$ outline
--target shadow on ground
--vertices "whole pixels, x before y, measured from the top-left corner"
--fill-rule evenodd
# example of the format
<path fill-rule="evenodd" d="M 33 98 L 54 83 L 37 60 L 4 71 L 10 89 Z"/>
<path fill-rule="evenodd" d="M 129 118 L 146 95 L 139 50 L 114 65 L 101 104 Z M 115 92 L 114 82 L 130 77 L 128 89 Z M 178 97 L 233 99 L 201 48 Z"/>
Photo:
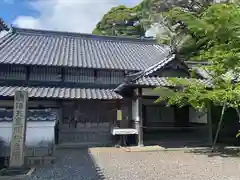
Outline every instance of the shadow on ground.
<path fill-rule="evenodd" d="M 37 168 L 36 170 L 29 179 L 42 180 L 54 179 L 59 180 L 82 180 L 80 179 L 88 180 L 103 180 L 104 176 L 100 168 L 95 164 L 94 160 L 88 150 L 88 149 L 66 149 L 62 150 L 57 150 L 57 159 L 55 164 L 46 166 L 41 168 Z"/>
<path fill-rule="evenodd" d="M 209 157 L 214 157 L 218 156 L 223 157 L 239 157 L 240 159 L 240 148 L 235 147 L 237 148 L 232 147 L 234 148 L 217 147 L 213 153 L 211 148 L 201 148 L 192 150 L 186 153 L 188 153 L 203 154 L 208 156 Z"/>

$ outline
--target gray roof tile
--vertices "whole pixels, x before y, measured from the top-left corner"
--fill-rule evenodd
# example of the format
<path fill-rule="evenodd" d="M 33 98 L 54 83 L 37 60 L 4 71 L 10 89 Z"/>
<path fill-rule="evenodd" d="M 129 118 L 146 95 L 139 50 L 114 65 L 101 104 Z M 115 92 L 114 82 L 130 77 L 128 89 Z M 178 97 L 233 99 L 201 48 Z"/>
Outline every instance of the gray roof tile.
<path fill-rule="evenodd" d="M 74 88 L 70 88 L 46 87 L 30 87 L 4 86 L 0 86 L 0 96 L 6 96 L 4 97 L 10 96 L 14 96 L 15 91 L 18 90 L 24 90 L 28 91 L 29 95 L 29 97 L 42 98 L 48 98 L 67 99 L 101 99 L 99 100 L 121 99 L 122 97 L 114 92 L 113 90 L 109 89 L 88 89 Z"/>
<path fill-rule="evenodd" d="M 161 86 L 171 87 L 173 86 L 170 81 L 169 83 L 168 77 L 152 77 L 146 76 L 148 77 L 143 77 L 137 80 L 135 84 L 139 85 L 148 86 L 154 86 L 152 87 Z M 210 81 L 206 80 L 197 79 L 199 83 L 203 83 L 208 86 L 212 86 L 211 85 Z M 191 81 L 191 79 L 187 78 L 183 78 L 185 79 Z M 182 78 L 178 78 L 181 79 L 182 79 Z M 194 80 L 196 80 L 195 78 Z"/>
<path fill-rule="evenodd" d="M 143 76 L 147 76 L 153 73 L 154 72 L 155 72 L 166 66 L 166 65 L 174 60 L 176 55 L 175 54 L 171 54 L 171 55 L 167 57 L 164 59 L 163 59 L 157 63 L 150 67 L 144 71 Z"/>
<path fill-rule="evenodd" d="M 99 36 L 84 34 L 61 32 L 38 30 L 31 30 L 27 29 L 13 28 L 13 32 L 0 40 L 0 63 L 22 64 L 39 65 L 62 66 L 76 67 L 93 68 L 121 69 L 128 70 L 143 70 L 157 63 L 169 54 L 169 48 L 162 45 L 158 45 L 154 42 L 149 40 L 143 40 L 126 38 Z"/>
<path fill-rule="evenodd" d="M 206 68 L 203 67 L 211 64 L 207 62 L 198 62 L 190 61 L 186 61 L 186 64 L 191 68 L 197 71 L 195 72 L 205 79 L 212 79 L 211 71 Z M 222 78 L 230 80 L 236 80 L 238 83 L 240 80 L 240 74 L 238 72 L 228 71 L 228 72 L 222 75 Z"/>
<path fill-rule="evenodd" d="M 169 54 L 169 55 L 162 59 L 158 62 L 154 64 L 146 69 L 139 72 L 134 73 L 127 76 L 126 81 L 131 82 L 133 82 L 141 78 L 142 77 L 149 76 L 153 73 L 163 68 L 168 64 L 171 62 L 173 62 L 175 59 L 175 54 Z"/>
<path fill-rule="evenodd" d="M 28 121 L 55 121 L 57 118 L 57 111 L 55 111 L 52 109 L 28 109 L 27 118 Z M 8 109 L 2 108 L 4 109 L 0 109 L 0 122 L 3 121 L 12 121 L 13 117 L 13 109 Z"/>

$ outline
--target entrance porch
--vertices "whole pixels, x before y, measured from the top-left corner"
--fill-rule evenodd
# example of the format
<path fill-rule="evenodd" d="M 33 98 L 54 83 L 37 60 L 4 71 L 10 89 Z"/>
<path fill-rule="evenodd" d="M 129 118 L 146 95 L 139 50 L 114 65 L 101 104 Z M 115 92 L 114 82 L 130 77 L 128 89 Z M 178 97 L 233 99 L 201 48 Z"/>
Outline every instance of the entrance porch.
<path fill-rule="evenodd" d="M 186 106 L 182 108 L 176 107 L 168 107 L 163 103 L 153 103 L 157 98 L 157 96 L 151 93 L 150 89 L 136 89 L 135 92 L 137 98 L 132 101 L 132 118 L 134 122 L 135 127 L 138 131 L 138 136 L 137 140 L 139 146 L 148 145 L 157 145 L 169 147 L 177 147 L 210 145 L 212 142 L 212 129 L 211 124 L 210 111 L 205 110 L 201 112 L 196 111 L 196 110 L 189 106 Z"/>

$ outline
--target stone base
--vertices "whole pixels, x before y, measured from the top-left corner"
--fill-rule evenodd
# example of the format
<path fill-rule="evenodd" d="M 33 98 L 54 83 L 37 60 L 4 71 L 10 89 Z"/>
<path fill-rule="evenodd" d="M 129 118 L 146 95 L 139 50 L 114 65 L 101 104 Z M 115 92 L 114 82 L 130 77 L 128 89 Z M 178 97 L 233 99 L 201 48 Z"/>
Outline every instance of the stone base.
<path fill-rule="evenodd" d="M 27 157 L 27 161 L 26 163 L 28 167 L 33 167 L 46 165 L 53 164 L 55 163 L 56 157 L 48 156 L 44 157 Z"/>
<path fill-rule="evenodd" d="M 148 152 L 159 151 L 163 151 L 166 149 L 160 146 L 145 146 L 139 147 L 141 146 L 136 146 L 134 147 L 121 147 L 124 152 Z"/>
<path fill-rule="evenodd" d="M 34 172 L 35 168 L 11 168 L 7 169 L 1 169 L 0 172 L 0 180 L 22 180 L 26 178 L 26 177 L 31 175 Z"/>

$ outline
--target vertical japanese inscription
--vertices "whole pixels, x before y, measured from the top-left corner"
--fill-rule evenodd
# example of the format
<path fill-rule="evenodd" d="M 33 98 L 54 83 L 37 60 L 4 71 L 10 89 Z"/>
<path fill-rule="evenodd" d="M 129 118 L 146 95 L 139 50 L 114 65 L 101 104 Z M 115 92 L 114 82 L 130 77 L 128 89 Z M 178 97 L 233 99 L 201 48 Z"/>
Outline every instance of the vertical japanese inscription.
<path fill-rule="evenodd" d="M 25 143 L 26 125 L 27 109 L 28 93 L 25 91 L 16 91 L 15 94 L 14 102 L 14 106 L 12 130 L 11 148 L 10 157 L 10 167 L 22 167 L 24 164 L 24 155 Z"/>

